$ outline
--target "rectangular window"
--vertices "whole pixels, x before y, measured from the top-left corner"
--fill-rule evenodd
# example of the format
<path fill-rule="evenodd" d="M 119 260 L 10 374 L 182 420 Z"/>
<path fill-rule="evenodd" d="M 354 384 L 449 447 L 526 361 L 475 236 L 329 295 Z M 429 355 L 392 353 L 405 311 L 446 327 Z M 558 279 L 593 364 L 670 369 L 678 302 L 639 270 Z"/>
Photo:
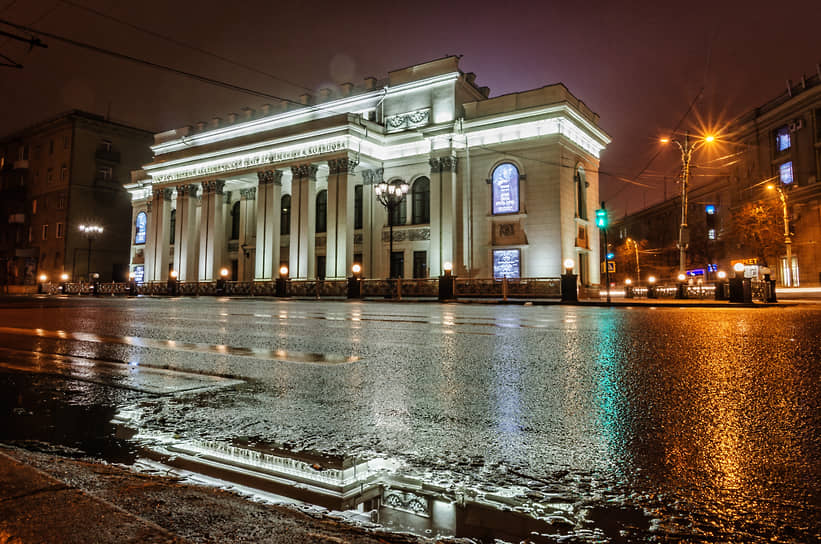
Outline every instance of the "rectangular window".
<path fill-rule="evenodd" d="M 361 229 L 363 222 L 363 185 L 355 185 L 354 190 L 354 229 Z"/>
<path fill-rule="evenodd" d="M 390 266 L 390 278 L 399 278 L 404 277 L 404 251 L 395 251 L 391 253 Z"/>
<path fill-rule="evenodd" d="M 43 226 L 42 224 L 42 237 L 41 239 L 45 241 L 46 240 L 48 239 L 48 224 L 44 224 Z"/>
<path fill-rule="evenodd" d="M 775 137 L 776 149 L 778 153 L 788 150 L 791 146 L 791 138 L 790 131 L 788 126 L 784 126 L 776 130 Z"/>
<path fill-rule="evenodd" d="M 413 251 L 413 278 L 424 278 L 428 277 L 427 262 L 427 251 Z"/>
<path fill-rule="evenodd" d="M 98 179 L 103 180 L 111 180 L 113 176 L 113 172 L 111 167 L 101 166 L 97 168 L 97 175 Z"/>
<path fill-rule="evenodd" d="M 61 196 L 58 201 L 58 209 L 61 209 L 59 210 L 65 209 L 65 205 L 66 201 L 65 197 L 63 197 Z"/>
<path fill-rule="evenodd" d="M 792 160 L 784 163 L 779 166 L 779 176 L 782 184 L 787 185 L 793 183 L 793 175 Z"/>
<path fill-rule="evenodd" d="M 521 249 L 501 249 L 493 251 L 493 271 L 495 279 L 504 277 L 511 278 L 519 278 L 521 273 L 520 266 Z"/>
<path fill-rule="evenodd" d="M 56 237 L 59 238 L 63 238 L 64 234 L 64 224 L 58 222 L 56 225 Z"/>
<path fill-rule="evenodd" d="M 33 199 L 32 202 L 32 215 L 36 215 L 37 213 L 37 199 Z"/>
<path fill-rule="evenodd" d="M 68 177 L 68 172 L 67 168 L 64 164 L 61 168 L 60 175 L 60 180 L 63 184 L 67 181 Z"/>
<path fill-rule="evenodd" d="M 112 142 L 109 140 L 102 140 L 101 144 L 100 145 L 100 150 L 108 152 L 112 151 Z"/>

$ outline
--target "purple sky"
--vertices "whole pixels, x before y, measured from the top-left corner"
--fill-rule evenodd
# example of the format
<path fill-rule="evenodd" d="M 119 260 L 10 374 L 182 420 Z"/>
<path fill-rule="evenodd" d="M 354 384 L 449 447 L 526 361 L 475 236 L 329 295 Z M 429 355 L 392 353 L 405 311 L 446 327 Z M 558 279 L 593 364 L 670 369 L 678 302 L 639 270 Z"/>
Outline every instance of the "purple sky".
<path fill-rule="evenodd" d="M 112 2 L 101 0 L 0 0 L 0 18 L 263 92 L 293 98 L 306 91 L 350 80 L 358 84 L 364 76 L 384 77 L 388 71 L 451 54 L 462 54 L 461 69 L 477 73 L 477 84 L 490 87 L 492 96 L 561 82 L 601 116 L 600 124 L 614 139 L 602 156 L 602 197 L 617 216 L 663 199 L 663 176 L 668 175 L 668 195 L 676 192 L 677 155 L 671 150 L 663 151 L 637 180 L 637 176 L 659 149 L 656 138 L 678 122 L 701 88 L 705 90 L 681 128 L 720 124 L 782 93 L 788 79 L 799 80 L 802 74 L 814 74 L 821 59 L 821 4 L 816 0 L 792 0 L 788 2 L 514 2 L 383 2 L 168 1 Z M 23 64 L 25 69 L 0 68 L 0 133 L 5 134 L 74 107 L 101 114 L 110 109 L 111 118 L 158 132 L 237 111 L 243 106 L 257 107 L 267 100 L 218 88 L 43 38 L 49 49 L 34 48 L 0 37 L 0 52 Z M 82 10 L 76 3 L 284 78 L 294 86 L 164 41 Z"/>

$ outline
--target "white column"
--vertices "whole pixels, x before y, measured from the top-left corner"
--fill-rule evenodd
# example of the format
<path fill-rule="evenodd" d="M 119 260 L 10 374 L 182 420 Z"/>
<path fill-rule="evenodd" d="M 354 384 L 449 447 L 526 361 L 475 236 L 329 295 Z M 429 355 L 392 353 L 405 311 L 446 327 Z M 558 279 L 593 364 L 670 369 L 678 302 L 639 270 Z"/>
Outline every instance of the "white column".
<path fill-rule="evenodd" d="M 326 278 L 332 280 L 345 278 L 350 274 L 353 263 L 354 207 L 354 186 L 353 173 L 358 162 L 352 158 L 329 159 L 327 240 L 326 249 Z"/>
<path fill-rule="evenodd" d="M 430 230 L 430 276 L 441 276 L 444 272 L 444 263 L 450 262 L 454 271 L 461 267 L 462 262 L 457 262 L 458 256 L 456 252 L 457 232 L 456 218 L 457 204 L 457 158 L 453 156 L 445 156 L 440 158 L 431 158 L 429 162 L 431 167 L 430 202 L 431 209 Z"/>
<path fill-rule="evenodd" d="M 256 240 L 255 269 L 254 280 L 259 281 L 270 281 L 278 276 L 278 271 L 280 259 L 280 219 L 281 185 L 282 171 L 270 171 L 258 172 L 256 227 Z"/>
<path fill-rule="evenodd" d="M 180 281 L 197 281 L 198 277 L 197 270 L 197 250 L 199 242 L 196 229 L 197 223 L 197 194 L 199 187 L 194 184 L 177 185 L 176 230 L 175 234 L 174 265 Z"/>
<path fill-rule="evenodd" d="M 159 188 L 154 191 L 150 209 L 148 238 L 146 246 L 146 281 L 163 281 L 168 279 L 168 267 L 170 247 L 170 221 L 172 189 L 168 188 Z"/>
<path fill-rule="evenodd" d="M 213 281 L 219 278 L 219 269 L 226 265 L 224 262 L 225 248 L 224 199 L 224 180 L 211 180 L 213 181 L 202 182 L 203 194 L 201 206 L 200 239 L 199 274 L 199 281 Z"/>
<path fill-rule="evenodd" d="M 249 281 L 253 279 L 254 275 L 254 264 L 252 252 L 255 244 L 255 236 L 256 188 L 248 188 L 240 189 L 240 229 L 238 242 L 239 246 L 238 281 Z"/>
<path fill-rule="evenodd" d="M 290 277 L 294 279 L 313 279 L 315 275 L 315 214 L 316 180 L 317 166 L 312 164 L 304 164 L 292 167 L 291 222 L 290 247 L 290 257 L 289 261 Z"/>
<path fill-rule="evenodd" d="M 375 201 L 374 185 L 378 184 L 382 181 L 383 168 L 362 171 L 363 183 L 363 195 L 362 199 L 363 217 L 363 234 L 362 253 L 363 277 L 371 278 L 384 277 L 379 271 L 379 256 L 374 254 L 374 247 L 380 248 L 382 244 L 381 239 L 382 226 L 378 213 L 380 208 Z"/>

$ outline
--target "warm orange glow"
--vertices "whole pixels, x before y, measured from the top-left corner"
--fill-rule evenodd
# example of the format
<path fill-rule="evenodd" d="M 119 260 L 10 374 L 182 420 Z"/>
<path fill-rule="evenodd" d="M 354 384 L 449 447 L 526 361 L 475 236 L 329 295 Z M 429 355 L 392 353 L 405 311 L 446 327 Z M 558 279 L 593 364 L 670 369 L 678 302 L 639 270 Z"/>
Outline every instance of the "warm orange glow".
<path fill-rule="evenodd" d="M 279 270 L 281 276 L 287 276 L 289 271 L 287 266 L 282 266 Z"/>
<path fill-rule="evenodd" d="M 670 139 L 668 138 L 661 138 L 660 141 L 660 143 L 666 144 L 670 142 Z"/>
<path fill-rule="evenodd" d="M 715 136 L 711 135 L 709 135 L 704 138 L 705 142 L 707 142 L 709 143 L 714 141 L 715 140 Z"/>
<path fill-rule="evenodd" d="M 69 279 L 69 275 L 66 273 L 62 273 L 60 277 L 62 281 L 66 281 Z"/>
<path fill-rule="evenodd" d="M 650 276 L 647 281 L 651 284 L 654 284 L 656 280 L 657 279 L 653 276 Z"/>
<path fill-rule="evenodd" d="M 772 184 L 769 184 L 765 187 L 769 190 L 774 190 L 775 188 L 776 187 Z"/>
<path fill-rule="evenodd" d="M 47 279 L 47 278 L 46 274 L 41 274 L 39 277 L 39 281 L 41 282 L 45 282 Z"/>
<path fill-rule="evenodd" d="M 361 266 L 357 263 L 352 266 L 352 272 L 355 274 L 359 274 L 361 271 Z"/>
<path fill-rule="evenodd" d="M 221 277 L 225 278 L 226 277 L 229 275 L 229 270 L 226 268 L 222 268 L 220 271 L 220 273 Z"/>
<path fill-rule="evenodd" d="M 173 270 L 171 270 L 169 274 L 172 279 L 176 279 L 178 275 L 177 271 Z"/>
<path fill-rule="evenodd" d="M 632 280 L 629 278 L 628 278 L 624 280 L 625 285 L 630 285 L 632 284 Z"/>

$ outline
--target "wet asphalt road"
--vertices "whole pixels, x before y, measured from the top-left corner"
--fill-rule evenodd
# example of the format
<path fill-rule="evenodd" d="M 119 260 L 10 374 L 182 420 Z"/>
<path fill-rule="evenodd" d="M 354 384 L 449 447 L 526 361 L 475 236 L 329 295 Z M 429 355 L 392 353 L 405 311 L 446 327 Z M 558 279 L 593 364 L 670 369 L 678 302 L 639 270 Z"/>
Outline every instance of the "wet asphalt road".
<path fill-rule="evenodd" d="M 401 462 L 405 473 L 458 489 L 515 490 L 536 502 L 549 496 L 578 527 L 599 528 L 591 540 L 809 542 L 821 540 L 821 305 L 758 309 L 629 309 L 558 306 L 447 305 L 244 299 L 50 299 L 0 301 L 0 376 L 3 380 L 0 440 L 43 437 L 119 461 L 133 460 L 135 448 L 108 423 L 115 412 L 128 412 L 141 430 L 187 438 L 249 443 L 356 458 L 379 456 Z"/>

